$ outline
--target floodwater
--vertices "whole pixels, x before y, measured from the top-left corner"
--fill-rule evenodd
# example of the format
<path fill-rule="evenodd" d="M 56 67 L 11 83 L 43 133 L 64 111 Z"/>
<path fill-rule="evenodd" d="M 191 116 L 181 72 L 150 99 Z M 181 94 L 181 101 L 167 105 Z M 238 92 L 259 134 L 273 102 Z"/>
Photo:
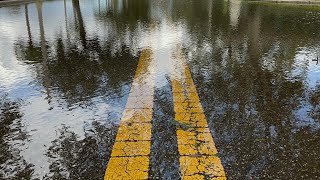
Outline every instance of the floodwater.
<path fill-rule="evenodd" d="M 102 179 L 106 170 L 119 125 L 128 97 L 142 51 L 146 49 L 153 54 L 156 68 L 152 125 L 149 179 L 180 179 L 179 168 L 179 157 L 174 116 L 170 72 L 172 68 L 168 62 L 173 52 L 180 51 L 185 55 L 210 129 L 223 166 L 228 179 L 320 179 L 320 63 L 315 60 L 320 58 L 320 6 L 310 6 L 249 3 L 235 0 L 228 1 L 218 0 L 183 0 L 178 1 L 168 0 L 54 0 L 49 1 L 11 5 L 0 4 L 0 179 Z"/>

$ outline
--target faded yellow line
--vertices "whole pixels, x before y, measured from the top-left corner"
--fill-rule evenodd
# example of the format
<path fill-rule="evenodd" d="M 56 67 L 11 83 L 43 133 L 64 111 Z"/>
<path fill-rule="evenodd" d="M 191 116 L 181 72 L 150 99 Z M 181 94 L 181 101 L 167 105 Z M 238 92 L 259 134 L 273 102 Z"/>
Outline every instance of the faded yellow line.
<path fill-rule="evenodd" d="M 115 180 L 128 179 L 132 180 L 141 179 L 148 179 L 149 159 L 151 140 L 151 131 L 152 123 L 151 125 L 154 93 L 155 73 L 155 63 L 151 56 L 151 50 L 143 50 L 139 59 L 138 65 L 124 112 L 120 124 L 116 138 L 107 167 L 104 179 L 107 180 Z"/>
<path fill-rule="evenodd" d="M 218 152 L 216 148 L 201 105 L 200 100 L 198 95 L 186 60 L 179 47 L 178 50 L 172 55 L 171 64 L 172 71 L 171 76 L 174 106 L 175 118 L 178 122 L 177 133 L 178 149 L 180 156 L 180 171 L 182 178 L 186 180 L 189 179 L 226 179 L 225 171 L 217 154 Z"/>

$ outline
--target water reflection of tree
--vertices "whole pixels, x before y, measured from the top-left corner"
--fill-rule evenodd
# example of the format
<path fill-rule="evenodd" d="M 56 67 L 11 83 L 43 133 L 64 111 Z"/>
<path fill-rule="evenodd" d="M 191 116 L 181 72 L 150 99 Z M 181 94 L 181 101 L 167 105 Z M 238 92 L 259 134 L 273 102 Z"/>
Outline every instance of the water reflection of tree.
<path fill-rule="evenodd" d="M 126 47 L 121 47 L 121 50 L 113 54 L 112 50 L 108 44 L 103 47 L 99 45 L 99 39 L 98 38 L 87 40 L 87 50 L 83 52 L 75 51 L 76 44 L 69 44 L 68 50 L 64 47 L 62 39 L 57 39 L 57 48 L 56 57 L 49 64 L 50 76 L 52 80 L 53 86 L 58 87 L 63 96 L 72 102 L 78 102 L 82 100 L 85 100 L 93 96 L 100 95 L 124 95 L 121 88 L 124 85 L 131 82 L 136 64 L 136 59 L 134 55 L 132 55 Z"/>
<path fill-rule="evenodd" d="M 33 43 L 30 25 L 29 15 L 28 4 L 25 4 L 25 14 L 27 30 L 28 38 L 28 40 L 25 44 L 23 41 L 19 41 L 19 42 L 15 44 L 15 48 L 16 54 L 18 57 L 18 59 L 25 59 L 28 60 L 24 62 L 29 63 L 41 62 L 42 57 L 41 52 L 41 47 L 40 47 L 36 44 Z"/>
<path fill-rule="evenodd" d="M 142 48 L 140 46 L 144 37 L 142 35 L 145 31 L 150 25 L 151 19 L 150 14 L 151 4 L 149 0 L 131 1 L 127 1 L 107 0 L 106 9 L 99 12 L 94 11 L 94 15 L 98 22 L 97 25 L 107 33 L 108 33 L 108 38 L 111 42 L 115 42 L 110 44 L 110 48 L 114 50 L 119 49 L 120 45 L 124 46 L 129 47 L 132 54 L 137 54 L 138 48 Z"/>
<path fill-rule="evenodd" d="M 206 30 L 211 28 L 207 18 L 199 18 L 201 13 L 197 14 L 198 21 L 187 27 L 193 32 L 192 37 L 198 40 L 193 43 L 184 45 L 191 58 L 192 69 L 210 126 L 214 130 L 216 142 L 229 178 L 234 179 L 266 178 L 293 179 L 300 177 L 309 179 L 320 176 L 316 169 L 319 165 L 320 156 L 316 153 L 319 149 L 319 130 L 306 126 L 299 127 L 298 123 L 305 120 L 298 116 L 301 106 L 305 106 L 305 102 L 312 104 L 306 97 L 308 91 L 305 81 L 307 77 L 304 72 L 296 76 L 292 75 L 296 62 L 295 55 L 299 46 L 307 46 L 311 43 L 316 43 L 314 39 L 317 35 L 315 26 L 308 26 L 303 33 L 300 29 L 309 23 L 301 19 L 306 15 L 301 12 L 280 12 L 280 10 L 265 11 L 262 7 L 243 7 L 237 31 L 228 27 L 228 23 L 212 18 L 212 26 L 217 27 L 216 31 L 206 35 L 206 39 L 201 37 Z M 314 91 L 311 95 L 315 112 L 318 107 L 317 96 Z M 304 71 L 307 67 L 305 63 L 298 64 Z M 295 23 L 289 18 L 288 14 L 294 14 Z M 268 12 L 277 12 L 277 20 L 271 18 L 274 14 Z M 297 31 L 292 31 L 295 27 L 299 27 Z M 198 27 L 203 27 L 198 32 Z M 206 16 L 207 12 L 201 15 Z M 277 37 L 272 38 L 276 33 Z"/>
<path fill-rule="evenodd" d="M 28 135 L 24 128 L 22 122 L 21 124 L 21 119 L 22 115 L 19 109 L 21 105 L 17 102 L 13 102 L 8 99 L 4 94 L 0 94 L 0 179 L 30 179 L 33 173 L 33 165 L 26 162 L 20 154 L 19 146 L 25 141 L 27 140 Z"/>
<path fill-rule="evenodd" d="M 84 24 L 82 15 L 80 7 L 79 0 L 72 0 L 73 8 L 74 13 L 76 21 L 78 22 L 76 23 L 80 37 L 81 42 L 84 49 L 86 48 L 86 33 Z"/>
<path fill-rule="evenodd" d="M 101 13 L 95 12 L 95 17 L 102 21 L 106 21 L 110 20 L 115 24 L 119 25 L 120 27 L 124 27 L 129 26 L 129 28 L 133 28 L 137 23 L 137 21 L 144 23 L 148 22 L 150 19 L 150 1 L 146 0 L 142 0 L 137 2 L 131 1 L 122 1 L 112 0 L 112 3 L 107 0 L 106 9 L 105 11 L 101 11 Z M 125 21 L 127 23 L 122 23 Z M 116 8 L 119 7 L 121 8 Z"/>
<path fill-rule="evenodd" d="M 57 86 L 57 95 L 61 96 L 70 103 L 84 102 L 94 96 L 102 95 L 117 96 L 122 96 L 128 92 L 123 91 L 122 86 L 129 83 L 132 79 L 135 67 L 137 62 L 136 57 L 122 41 L 119 47 L 114 47 L 112 43 L 113 39 L 103 42 L 97 37 L 93 36 L 87 37 L 81 11 L 80 5 L 78 0 L 73 0 L 72 3 L 75 16 L 75 30 L 79 36 L 82 47 L 79 48 L 77 38 L 70 41 L 68 33 L 65 41 L 63 34 L 58 34 L 56 39 L 51 43 L 47 43 L 45 39 L 42 14 L 42 2 L 37 2 L 37 6 L 39 21 L 41 42 L 39 42 L 40 46 L 33 42 L 28 26 L 29 19 L 27 5 L 26 8 L 26 20 L 29 37 L 28 44 L 20 40 L 16 45 L 16 52 L 18 59 L 27 63 L 32 62 L 39 64 L 37 74 L 39 81 L 45 87 L 48 97 L 51 97 L 54 92 L 49 89 Z M 48 44 L 53 44 L 53 47 L 48 47 Z"/>
<path fill-rule="evenodd" d="M 108 159 L 109 159 L 112 148 L 117 130 L 117 126 L 113 124 L 102 124 L 98 122 L 93 122 L 90 130 L 85 131 L 84 139 L 80 139 L 77 135 L 68 128 L 64 127 L 59 131 L 60 135 L 59 138 L 53 141 L 47 152 L 48 156 L 52 162 L 50 166 L 50 172 L 46 175 L 44 179 L 103 179 Z"/>

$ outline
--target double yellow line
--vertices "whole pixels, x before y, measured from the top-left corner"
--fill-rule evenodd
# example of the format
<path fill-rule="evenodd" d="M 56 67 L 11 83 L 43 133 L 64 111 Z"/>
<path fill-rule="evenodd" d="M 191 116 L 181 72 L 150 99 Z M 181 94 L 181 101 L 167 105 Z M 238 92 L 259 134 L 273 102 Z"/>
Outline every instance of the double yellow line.
<path fill-rule="evenodd" d="M 175 119 L 178 121 L 177 130 L 178 149 L 180 156 L 180 169 L 181 179 L 227 179 L 220 160 L 217 156 L 217 151 L 200 102 L 189 68 L 183 54 L 179 47 L 177 50 L 172 56 L 170 60 L 172 89 L 175 115 Z M 116 139 L 106 171 L 104 180 L 137 179 L 148 179 L 149 160 L 151 141 L 151 124 L 153 108 L 154 88 L 156 73 L 156 64 L 153 58 L 150 50 L 143 50 L 139 59 L 138 66 L 132 85 L 127 104 L 122 117 Z"/>

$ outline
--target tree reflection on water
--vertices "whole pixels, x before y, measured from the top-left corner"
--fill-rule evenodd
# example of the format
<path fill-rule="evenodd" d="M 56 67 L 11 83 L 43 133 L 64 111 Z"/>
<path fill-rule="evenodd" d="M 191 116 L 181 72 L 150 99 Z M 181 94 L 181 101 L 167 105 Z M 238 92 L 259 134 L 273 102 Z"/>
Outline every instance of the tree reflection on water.
<path fill-rule="evenodd" d="M 11 101 L 5 94 L 1 93 L 0 96 L 0 179 L 31 179 L 33 172 L 33 165 L 27 162 L 20 154 L 19 144 L 25 143 L 28 139 L 28 133 L 25 131 L 24 126 L 21 122 L 22 113 L 20 111 L 20 103 Z"/>
<path fill-rule="evenodd" d="M 110 156 L 112 145 L 113 145 L 118 126 L 112 123 L 108 124 L 104 124 L 97 122 L 93 122 L 90 130 L 85 131 L 85 138 L 81 139 L 75 133 L 71 131 L 69 127 L 64 127 L 60 129 L 58 133 L 60 134 L 59 138 L 53 141 L 52 140 L 52 145 L 48 148 L 47 155 L 52 162 L 50 165 L 50 172 L 45 177 L 45 179 L 103 179 L 105 169 L 106 169 L 107 162 Z"/>

